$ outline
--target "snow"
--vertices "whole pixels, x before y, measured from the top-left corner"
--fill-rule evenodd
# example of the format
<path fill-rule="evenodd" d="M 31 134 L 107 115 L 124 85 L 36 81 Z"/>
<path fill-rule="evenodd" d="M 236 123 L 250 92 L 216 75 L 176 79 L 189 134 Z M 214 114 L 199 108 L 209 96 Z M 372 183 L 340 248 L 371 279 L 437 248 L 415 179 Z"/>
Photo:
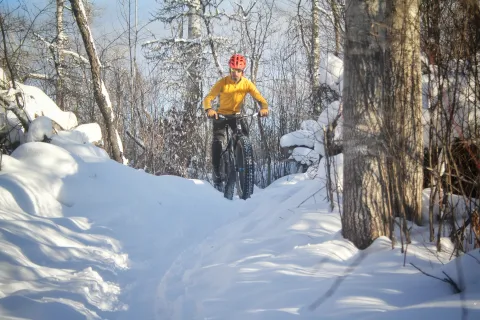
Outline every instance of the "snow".
<path fill-rule="evenodd" d="M 341 95 L 343 90 L 343 61 L 334 55 L 334 54 L 330 52 L 326 54 L 326 58 L 321 60 L 319 72 L 319 76 L 320 82 L 328 85 L 331 89 L 336 91 L 337 93 Z"/>
<path fill-rule="evenodd" d="M 60 109 L 51 98 L 46 95 L 43 91 L 36 87 L 17 83 L 18 89 L 5 91 L 0 92 L 13 103 L 15 93 L 20 92 L 24 99 L 24 108 L 27 118 L 31 120 L 29 131 L 25 133 L 23 127 L 20 126 L 19 121 L 12 111 L 0 110 L 0 132 L 9 132 L 10 141 L 14 142 L 17 141 L 21 143 L 39 141 L 43 141 L 45 137 L 50 138 L 56 133 L 63 138 L 72 140 L 78 143 L 93 143 L 97 145 L 103 145 L 102 133 L 100 126 L 96 123 L 91 123 L 78 125 L 77 118 L 73 112 L 65 112 Z M 0 67 L 0 78 L 4 71 Z"/>
<path fill-rule="evenodd" d="M 43 91 L 36 87 L 17 83 L 18 89 L 23 95 L 25 99 L 25 110 L 30 120 L 32 120 L 39 116 L 47 116 L 58 124 L 61 128 L 66 130 L 71 129 L 78 125 L 76 115 L 72 112 L 62 112 L 51 99 Z"/>
<path fill-rule="evenodd" d="M 343 154 L 339 154 L 330 158 L 330 162 L 331 166 L 330 171 L 330 175 L 332 183 L 332 189 L 341 193 L 343 189 Z M 314 164 L 308 168 L 305 174 L 310 179 L 318 179 L 322 181 L 322 185 L 325 185 L 327 180 L 326 159 L 324 156 L 317 164 Z"/>
<path fill-rule="evenodd" d="M 326 129 L 339 114 L 341 115 L 341 105 L 339 101 L 334 101 L 321 113 L 317 120 L 304 120 L 300 125 L 300 129 L 282 136 L 280 140 L 280 146 L 284 148 L 295 147 L 293 150 L 290 158 L 295 160 L 303 164 L 309 164 L 318 163 L 318 160 L 325 155 L 324 144 L 324 134 Z M 334 131 L 335 135 L 334 141 L 337 142 L 342 138 L 343 120 L 341 116 Z"/>
<path fill-rule="evenodd" d="M 295 148 L 294 148 L 290 157 L 291 158 L 300 163 L 310 165 L 319 161 L 319 154 L 315 152 L 312 149 L 303 147 L 297 147 Z"/>
<path fill-rule="evenodd" d="M 319 123 L 319 122 L 312 120 L 304 120 L 306 121 L 302 121 L 300 125 L 300 130 L 304 130 L 312 132 L 316 132 L 322 130 L 322 128 Z"/>
<path fill-rule="evenodd" d="M 318 124 L 319 122 L 320 127 L 327 127 L 338 115 L 341 111 L 341 105 L 339 101 L 335 101 L 328 105 L 328 106 L 320 115 L 317 121 Z"/>
<path fill-rule="evenodd" d="M 28 142 L 41 141 L 45 138 L 51 138 L 54 133 L 52 120 L 49 118 L 44 116 L 40 116 L 32 121 L 30 125 L 29 130 L 26 135 L 26 141 Z"/>
<path fill-rule="evenodd" d="M 143 319 L 396 319 L 461 319 L 478 319 L 480 315 L 480 253 L 477 248 L 457 259 L 453 258 L 451 241 L 442 237 L 443 252 L 436 252 L 435 243 L 428 242 L 428 228 L 410 224 L 412 239 L 404 256 L 398 242 L 393 249 L 390 239 L 381 236 L 366 250 L 360 251 L 342 236 L 338 202 L 332 212 L 325 190 L 325 157 L 303 174 L 290 175 L 279 179 L 263 190 L 256 188 L 251 199 L 228 201 L 206 181 L 167 176 L 154 176 L 110 160 L 105 151 L 91 143 L 101 140 L 97 125 L 84 125 L 72 130 L 52 133 L 49 119 L 41 116 L 35 120 L 35 134 L 12 153 L 1 157 L 0 193 L 0 319 Z M 333 165 L 331 174 L 338 194 L 334 198 L 341 201 L 343 157 L 339 155 L 331 158 Z M 463 290 L 459 295 L 445 280 L 447 274 Z M 306 135 L 311 134 L 315 124 L 306 121 L 302 127 Z M 468 204 L 461 199 L 452 197 L 450 201 L 460 209 Z M 36 142 L 48 132 L 51 143 Z M 424 190 L 424 204 L 430 191 Z"/>
<path fill-rule="evenodd" d="M 468 213 L 474 210 L 480 203 L 474 199 L 468 199 L 458 195 L 453 194 L 449 194 L 445 197 L 449 210 L 453 211 L 455 217 L 459 220 L 457 225 L 462 225 L 464 221 L 468 219 Z M 425 188 L 422 193 L 422 220 L 424 224 L 428 224 L 429 218 L 429 198 L 431 194 L 431 188 Z M 435 221 L 437 221 L 439 216 L 439 209 L 436 205 L 433 209 L 433 216 Z M 439 199 L 438 192 L 434 198 L 434 202 L 438 203 L 444 199 Z"/>
<path fill-rule="evenodd" d="M 281 137 L 280 142 L 281 147 L 302 146 L 309 147 L 313 148 L 315 139 L 315 132 L 308 130 L 299 130 L 292 132 L 285 135 Z"/>
<path fill-rule="evenodd" d="M 67 133 L 75 135 L 75 137 L 71 139 L 83 143 L 92 143 L 102 145 L 103 141 L 102 134 L 100 126 L 96 123 L 90 123 L 84 124 L 78 126 L 69 132 Z M 58 134 L 65 133 L 65 131 L 63 131 Z"/>

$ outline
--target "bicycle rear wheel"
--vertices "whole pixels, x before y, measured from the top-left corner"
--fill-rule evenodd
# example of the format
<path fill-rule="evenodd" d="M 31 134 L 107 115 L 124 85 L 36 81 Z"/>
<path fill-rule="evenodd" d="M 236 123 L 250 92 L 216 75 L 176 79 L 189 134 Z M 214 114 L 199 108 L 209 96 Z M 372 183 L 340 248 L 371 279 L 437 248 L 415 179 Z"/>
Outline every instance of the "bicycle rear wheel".
<path fill-rule="evenodd" d="M 241 136 L 238 141 L 236 147 L 235 153 L 237 168 L 236 172 L 237 174 L 237 192 L 240 198 L 245 200 L 249 198 L 253 193 L 254 185 L 254 171 L 253 154 L 253 150 L 251 144 L 247 136 Z"/>
<path fill-rule="evenodd" d="M 222 170 L 222 179 L 224 182 L 224 197 L 232 201 L 234 191 L 236 175 L 234 164 L 233 154 L 230 148 L 222 154 L 221 164 Z"/>

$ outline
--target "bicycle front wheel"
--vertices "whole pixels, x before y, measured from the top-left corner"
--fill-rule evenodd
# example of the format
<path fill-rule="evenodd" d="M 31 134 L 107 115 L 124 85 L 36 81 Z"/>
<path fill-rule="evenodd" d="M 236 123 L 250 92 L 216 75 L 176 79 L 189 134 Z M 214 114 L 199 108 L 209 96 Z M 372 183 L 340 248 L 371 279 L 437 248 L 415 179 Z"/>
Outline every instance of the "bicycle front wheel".
<path fill-rule="evenodd" d="M 233 198 L 235 184 L 236 174 L 234 164 L 234 157 L 233 153 L 230 148 L 225 152 L 223 153 L 221 161 L 222 163 L 222 167 L 224 186 L 224 197 L 230 200 L 234 199 Z"/>
<path fill-rule="evenodd" d="M 240 198 L 245 200 L 249 198 L 253 193 L 254 185 L 254 171 L 253 152 L 253 148 L 247 136 L 241 136 L 238 141 L 236 146 L 235 153 L 236 162 L 237 168 L 237 192 Z"/>

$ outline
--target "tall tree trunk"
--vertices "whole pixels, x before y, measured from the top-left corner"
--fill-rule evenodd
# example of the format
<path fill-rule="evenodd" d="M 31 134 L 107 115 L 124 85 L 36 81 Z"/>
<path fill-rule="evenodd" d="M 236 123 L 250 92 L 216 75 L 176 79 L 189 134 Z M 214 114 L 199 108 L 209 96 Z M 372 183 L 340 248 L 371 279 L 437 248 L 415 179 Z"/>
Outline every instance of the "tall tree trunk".
<path fill-rule="evenodd" d="M 365 248 L 375 239 L 380 236 L 393 236 L 393 216 L 397 215 L 420 222 L 422 182 L 423 139 L 421 121 L 421 77 L 419 47 L 419 31 L 418 0 L 373 0 L 367 1 L 351 0 L 347 2 L 346 19 L 344 106 L 345 127 L 344 212 L 342 219 L 343 235 L 360 248 Z M 403 229 L 406 233 L 406 224 L 404 219 Z"/>
<path fill-rule="evenodd" d="M 201 80 L 199 68 L 200 59 L 202 55 L 201 50 L 200 40 L 202 36 L 201 31 L 201 9 L 200 0 L 193 0 L 188 4 L 188 38 L 190 41 L 190 47 L 187 54 L 189 63 L 186 74 L 186 88 L 181 132 L 179 134 L 182 140 L 189 141 L 185 146 L 182 146 L 183 152 L 181 152 L 183 177 L 198 177 L 196 165 L 192 160 L 198 153 L 200 141 L 197 132 L 197 110 L 200 104 L 201 96 L 201 89 L 200 84 Z"/>
<path fill-rule="evenodd" d="M 395 170 L 402 182 L 400 190 L 392 195 L 395 197 L 393 209 L 397 215 L 405 213 L 407 219 L 414 220 L 417 224 L 421 224 L 421 194 L 423 186 L 423 131 L 421 122 L 422 110 L 422 102 L 421 87 L 422 83 L 420 53 L 420 23 L 419 10 L 420 0 L 396 0 L 392 1 L 386 1 L 387 5 L 386 9 L 391 19 L 388 23 L 390 27 L 388 32 L 389 46 L 386 52 L 390 65 L 386 70 L 386 78 L 394 80 L 383 82 L 392 87 L 387 87 L 385 91 L 394 94 L 387 106 L 386 116 L 391 118 L 390 125 L 386 126 L 387 137 L 391 137 L 393 141 L 391 153 Z"/>
<path fill-rule="evenodd" d="M 388 178 L 386 172 L 386 158 L 380 138 L 382 127 L 381 119 L 382 107 L 382 79 L 384 62 L 385 31 L 376 29 L 384 19 L 384 14 L 379 5 L 379 0 L 374 1 L 346 0 L 346 27 L 344 81 L 344 140 L 344 191 L 342 223 L 343 236 L 351 241 L 359 248 L 363 249 L 369 246 L 375 238 L 389 234 L 389 222 L 391 218 L 388 200 L 385 196 L 388 192 Z"/>
<path fill-rule="evenodd" d="M 130 80 L 129 84 L 130 88 L 130 123 L 128 127 L 130 128 L 132 135 L 136 138 L 138 132 L 136 122 L 137 118 L 136 113 L 137 107 L 137 83 L 136 79 L 137 71 L 136 59 L 137 41 L 138 34 L 137 25 L 137 0 L 135 0 L 134 9 L 134 18 L 133 27 L 131 22 L 132 14 L 132 0 L 129 0 L 128 5 L 128 33 L 129 51 L 130 73 Z M 134 145 L 130 150 L 133 152 L 131 154 L 133 162 L 137 167 L 137 147 Z M 132 28 L 133 30 L 133 38 L 132 35 Z"/>
<path fill-rule="evenodd" d="M 320 15 L 320 5 L 319 0 L 312 0 L 312 25 L 311 54 L 310 77 L 310 81 L 312 96 L 313 114 L 314 118 L 318 117 L 321 112 L 321 101 L 319 88 L 320 84 L 319 79 L 320 53 Z"/>
<path fill-rule="evenodd" d="M 56 59 L 55 64 L 57 76 L 56 83 L 56 104 L 61 110 L 65 110 L 65 102 L 64 73 L 64 48 L 67 41 L 66 35 L 64 31 L 63 20 L 64 4 L 65 0 L 57 0 L 56 15 L 57 40 L 56 51 Z"/>
<path fill-rule="evenodd" d="M 111 147 L 111 151 L 113 159 L 121 163 L 123 162 L 122 156 L 123 148 L 115 124 L 115 118 L 111 102 L 108 93 L 101 77 L 101 65 L 95 47 L 94 40 L 89 28 L 86 15 L 85 9 L 81 0 L 70 0 L 73 13 L 81 34 L 89 60 L 91 67 L 91 72 L 95 99 L 104 119 L 106 127 L 108 141 Z"/>
<path fill-rule="evenodd" d="M 303 14 L 301 5 L 302 1 L 300 0 L 297 5 L 297 17 L 299 22 L 300 34 L 301 40 L 306 53 L 308 66 L 307 75 L 308 73 L 310 84 L 310 100 L 312 107 L 311 111 L 313 118 L 317 118 L 321 112 L 321 102 L 319 88 L 319 76 L 318 72 L 320 64 L 320 41 L 319 37 L 320 23 L 319 12 L 320 14 L 319 0 L 311 0 L 311 13 L 310 38 L 307 39 L 305 28 L 303 24 Z"/>
<path fill-rule="evenodd" d="M 191 42 L 192 50 L 189 51 L 190 57 L 189 61 L 191 62 L 187 69 L 187 75 L 186 110 L 190 115 L 194 116 L 201 98 L 199 63 L 201 55 L 201 51 L 200 43 Z M 188 28 L 188 40 L 201 39 L 201 11 L 200 0 L 193 0 L 189 5 Z"/>
<path fill-rule="evenodd" d="M 341 51 L 341 45 L 340 41 L 341 37 L 340 16 L 341 9 L 338 4 L 336 0 L 330 0 L 330 4 L 333 16 L 333 22 L 335 37 L 335 48 L 334 55 L 338 57 Z"/>

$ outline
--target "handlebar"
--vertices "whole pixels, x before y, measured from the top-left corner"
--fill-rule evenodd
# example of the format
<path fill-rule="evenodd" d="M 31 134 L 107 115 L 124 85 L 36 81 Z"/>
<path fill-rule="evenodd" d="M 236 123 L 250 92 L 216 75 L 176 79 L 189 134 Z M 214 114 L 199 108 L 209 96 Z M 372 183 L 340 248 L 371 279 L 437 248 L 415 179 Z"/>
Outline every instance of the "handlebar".
<path fill-rule="evenodd" d="M 253 114 L 247 115 L 242 115 L 238 113 L 237 114 L 227 115 L 218 114 L 218 118 L 221 119 L 227 120 L 230 119 L 237 119 L 237 120 L 251 117 L 255 117 L 259 116 L 259 114 L 258 112 Z"/>

